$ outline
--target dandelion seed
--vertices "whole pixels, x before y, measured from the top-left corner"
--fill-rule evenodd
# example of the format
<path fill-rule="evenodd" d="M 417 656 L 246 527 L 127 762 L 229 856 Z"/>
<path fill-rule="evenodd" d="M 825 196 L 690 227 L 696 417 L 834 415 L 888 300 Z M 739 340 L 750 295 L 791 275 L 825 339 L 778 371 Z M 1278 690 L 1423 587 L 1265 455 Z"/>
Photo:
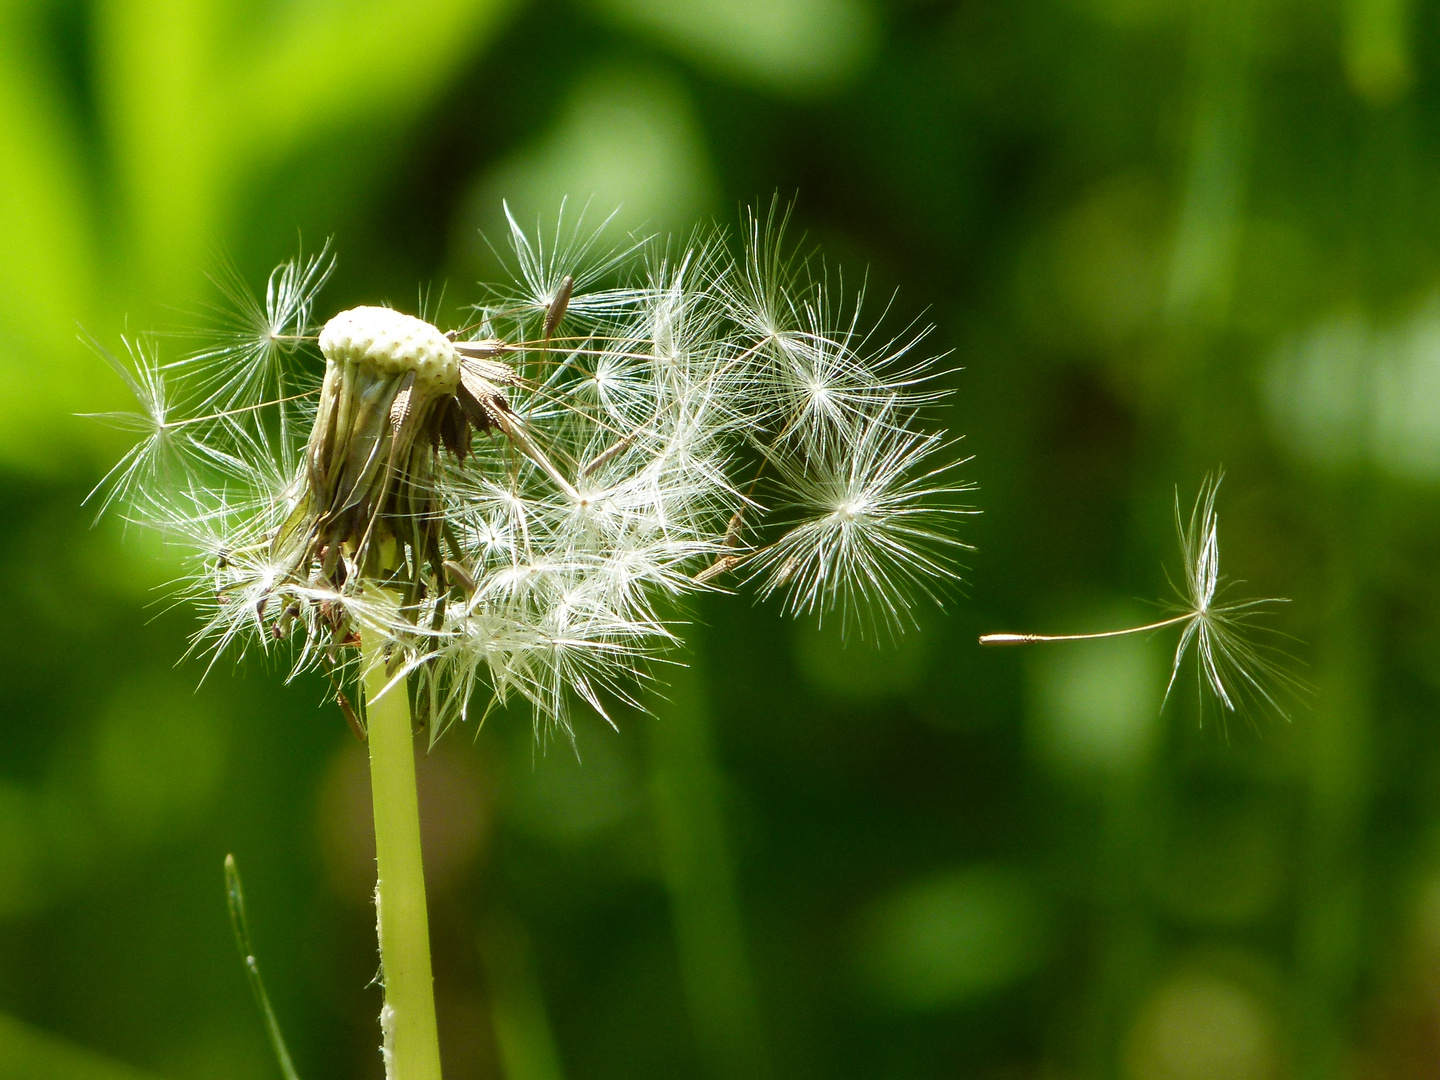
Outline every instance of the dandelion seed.
<path fill-rule="evenodd" d="M 143 436 L 87 495 L 86 502 L 100 495 L 97 516 L 105 513 L 117 500 L 122 503 L 148 495 L 182 477 L 191 468 L 208 464 L 226 471 L 244 471 L 245 463 L 233 454 L 200 439 L 194 420 L 179 419 L 153 345 L 143 339 L 124 340 L 132 365 L 127 365 L 92 339 L 89 343 L 134 395 L 140 411 L 82 414 L 119 430 Z"/>
<path fill-rule="evenodd" d="M 1287 717 L 1286 699 L 1304 691 L 1306 685 L 1288 670 L 1286 653 L 1274 646 L 1250 639 L 1253 634 L 1270 631 L 1258 621 L 1272 606 L 1289 602 L 1281 598 L 1224 601 L 1225 582 L 1219 571 L 1218 524 L 1215 502 L 1223 473 L 1205 477 L 1187 521 L 1182 515 L 1177 491 L 1174 515 L 1181 546 L 1184 575 L 1177 592 L 1176 614 L 1149 624 L 1096 633 L 1059 635 L 1000 633 L 982 635 L 981 645 L 1013 645 L 1102 639 L 1177 627 L 1182 627 L 1164 697 L 1168 701 L 1185 659 L 1193 647 L 1202 709 L 1207 695 L 1229 713 L 1258 712 Z"/>
<path fill-rule="evenodd" d="M 961 463 L 952 459 L 934 463 L 949 447 L 941 435 L 916 433 L 892 407 L 870 418 L 864 430 L 854 430 L 849 439 L 823 443 L 820 452 L 797 461 L 787 457 L 775 460 L 792 525 L 781 538 L 751 561 L 750 574 L 760 579 L 762 597 L 782 592 L 788 611 L 821 614 L 828 610 L 838 611 L 843 628 L 900 630 L 913 621 L 912 604 L 916 594 L 938 600 L 935 593 L 956 576 L 955 566 L 945 558 L 953 533 L 953 516 L 968 512 L 943 500 L 957 489 L 945 476 Z"/>
<path fill-rule="evenodd" d="M 231 261 L 222 261 L 211 277 L 227 303 L 216 308 L 220 323 L 203 335 L 206 345 L 174 365 L 193 380 L 204 412 L 216 412 L 254 419 L 257 408 L 291 394 L 298 380 L 294 365 L 303 343 L 311 333 L 314 303 L 336 265 L 327 242 L 318 254 L 289 260 L 274 269 L 267 282 L 264 301 L 257 297 Z M 265 425 L 251 425 L 248 430 L 262 439 L 267 455 L 290 446 L 294 422 L 293 409 L 273 410 L 277 437 L 272 446 Z"/>

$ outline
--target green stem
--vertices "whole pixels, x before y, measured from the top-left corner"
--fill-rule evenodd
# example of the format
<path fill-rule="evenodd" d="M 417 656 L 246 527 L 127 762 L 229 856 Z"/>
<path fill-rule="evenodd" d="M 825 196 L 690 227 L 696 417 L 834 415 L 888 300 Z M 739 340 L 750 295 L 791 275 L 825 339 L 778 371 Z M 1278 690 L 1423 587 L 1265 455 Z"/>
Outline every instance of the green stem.
<path fill-rule="evenodd" d="M 387 1080 L 440 1080 L 441 1074 L 434 1000 L 410 709 L 403 678 L 382 695 L 389 681 L 384 655 L 385 635 L 367 628 L 361 631 L 377 863 L 376 907 L 385 1001 L 381 1015 Z"/>

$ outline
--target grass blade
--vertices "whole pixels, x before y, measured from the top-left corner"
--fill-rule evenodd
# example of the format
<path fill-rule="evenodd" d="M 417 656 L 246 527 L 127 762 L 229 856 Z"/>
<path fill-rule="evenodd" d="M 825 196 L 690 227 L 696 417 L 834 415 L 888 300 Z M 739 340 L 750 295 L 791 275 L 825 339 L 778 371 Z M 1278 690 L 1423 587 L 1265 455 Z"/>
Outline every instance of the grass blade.
<path fill-rule="evenodd" d="M 253 994 L 259 1007 L 284 1080 L 299 1080 L 262 980 L 250 938 L 241 880 L 233 854 L 226 856 L 225 869 L 227 903 L 237 946 L 244 964 Z"/>

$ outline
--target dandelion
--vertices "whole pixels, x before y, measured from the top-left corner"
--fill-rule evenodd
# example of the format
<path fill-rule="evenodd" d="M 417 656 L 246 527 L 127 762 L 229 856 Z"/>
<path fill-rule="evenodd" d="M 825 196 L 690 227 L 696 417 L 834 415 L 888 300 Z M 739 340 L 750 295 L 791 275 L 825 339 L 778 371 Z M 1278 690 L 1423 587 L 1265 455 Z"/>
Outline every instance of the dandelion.
<path fill-rule="evenodd" d="M 1286 669 L 1284 653 L 1272 646 L 1251 640 L 1252 633 L 1269 629 L 1259 625 L 1259 618 L 1275 605 L 1287 603 L 1282 597 L 1223 601 L 1224 581 L 1219 571 L 1218 522 L 1214 504 L 1223 473 L 1205 477 L 1187 521 L 1181 515 L 1178 491 L 1174 507 L 1184 566 L 1184 579 L 1176 589 L 1179 603 L 1171 606 L 1178 613 L 1161 620 L 1130 628 L 1094 633 L 1058 635 L 996 633 L 980 636 L 981 645 L 1011 645 L 1100 639 L 1148 632 L 1177 626 L 1182 627 L 1162 705 L 1174 688 L 1183 662 L 1193 646 L 1196 658 L 1197 686 L 1202 706 L 1207 695 L 1230 714 L 1254 711 L 1286 716 L 1284 697 L 1304 689 L 1304 684 Z"/>
<path fill-rule="evenodd" d="M 602 232 L 559 221 L 552 235 L 528 235 L 507 211 L 515 270 L 509 284 L 489 288 L 465 324 L 449 329 L 387 307 L 355 306 L 317 325 L 318 295 L 333 265 L 328 250 L 278 267 L 260 300 L 231 272 L 219 282 L 237 312 L 193 354 L 164 366 L 149 348 L 132 348 L 130 366 L 105 355 L 139 400 L 140 412 L 107 419 L 144 436 L 95 493 L 180 543 L 193 557 L 181 593 L 202 610 L 191 648 L 215 659 L 257 651 L 280 659 L 292 675 L 319 669 L 330 677 L 337 702 L 370 747 L 379 872 L 377 907 L 386 1000 L 382 1020 L 388 1076 L 408 1079 L 438 1076 L 411 749 L 413 723 L 436 737 L 448 726 L 518 698 L 530 704 L 539 737 L 569 732 L 577 703 L 601 716 L 635 698 L 651 664 L 678 641 L 677 604 L 694 593 L 754 586 L 761 597 L 779 596 L 787 613 L 834 617 L 859 633 L 898 632 L 912 621 L 915 598 L 939 599 L 956 579 L 961 483 L 953 440 L 922 422 L 937 394 L 935 361 L 913 358 L 924 331 L 882 339 L 863 317 L 863 292 L 848 302 L 820 265 L 783 247 L 784 215 L 749 218 L 736 260 L 719 232 L 699 232 L 683 246 L 648 239 L 606 249 Z"/>

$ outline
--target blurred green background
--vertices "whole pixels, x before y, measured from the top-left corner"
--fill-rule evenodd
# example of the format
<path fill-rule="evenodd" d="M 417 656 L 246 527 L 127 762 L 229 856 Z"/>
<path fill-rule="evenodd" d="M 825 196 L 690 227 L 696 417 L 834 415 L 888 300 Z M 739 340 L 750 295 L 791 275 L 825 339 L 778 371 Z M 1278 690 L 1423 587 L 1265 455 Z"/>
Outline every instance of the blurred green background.
<path fill-rule="evenodd" d="M 522 712 L 447 737 L 421 768 L 446 1078 L 1132 1078 L 1138 1080 L 1431 1077 L 1440 1069 L 1440 3 L 1405 0 L 412 0 L 8 0 L 0 6 L 0 512 L 5 587 L 0 639 L 0 1078 L 232 1080 L 278 1076 L 234 951 L 222 894 L 222 858 L 233 850 L 245 875 L 254 935 L 292 1051 L 306 1080 L 380 1076 L 367 783 L 362 750 L 311 680 L 286 687 L 264 666 L 177 664 L 194 619 L 163 602 L 175 556 L 79 503 L 122 445 L 73 413 L 118 407 L 122 388 L 76 338 L 77 321 L 113 347 L 122 331 L 185 325 L 215 297 L 203 274 L 222 247 L 258 287 L 275 262 L 332 236 L 341 262 L 321 312 L 385 300 L 412 310 L 418 286 L 448 284 L 447 304 L 476 299 L 505 197 L 527 221 L 570 196 L 620 210 L 622 227 L 680 231 L 780 193 L 811 243 L 907 316 L 925 309 L 958 368 L 944 423 L 964 436 L 978 490 L 965 592 L 894 649 L 877 653 L 740 599 L 700 604 L 692 656 L 651 717 L 581 718 L 577 747 L 537 750 Z M 1190 692 L 1159 712 L 1172 638 L 981 653 L 979 631 L 1089 629 L 1147 617 L 1178 567 L 1170 504 L 1221 463 L 1223 567 L 1261 593 L 1294 598 L 1281 619 L 1316 693 L 1287 723 L 1202 725 Z"/>

